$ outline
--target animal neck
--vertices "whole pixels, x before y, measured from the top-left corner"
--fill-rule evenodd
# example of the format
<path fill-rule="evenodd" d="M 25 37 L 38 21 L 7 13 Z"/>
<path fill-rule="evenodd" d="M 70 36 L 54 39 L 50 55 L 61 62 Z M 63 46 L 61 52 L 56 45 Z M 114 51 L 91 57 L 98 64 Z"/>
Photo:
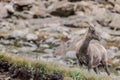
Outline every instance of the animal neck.
<path fill-rule="evenodd" d="M 91 40 L 91 39 L 86 37 L 81 46 L 79 50 L 80 53 L 83 54 L 87 54 L 87 50 L 90 42 Z"/>

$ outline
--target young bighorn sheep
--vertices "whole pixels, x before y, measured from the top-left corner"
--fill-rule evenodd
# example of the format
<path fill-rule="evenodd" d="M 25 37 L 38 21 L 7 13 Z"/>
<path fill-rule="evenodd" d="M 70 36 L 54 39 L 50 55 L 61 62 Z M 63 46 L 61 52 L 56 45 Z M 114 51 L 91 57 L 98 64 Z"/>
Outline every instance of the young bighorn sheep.
<path fill-rule="evenodd" d="M 84 64 L 84 65 L 88 66 L 88 70 L 93 69 L 98 75 L 98 65 L 101 63 L 103 66 L 108 75 L 110 75 L 110 73 L 108 69 L 107 58 L 107 52 L 105 48 L 99 43 L 100 38 L 94 27 L 89 27 L 88 31 L 85 35 L 83 39 L 84 40 L 81 40 L 80 44 L 81 44 L 78 50 L 77 51 L 76 55 L 80 66 Z"/>

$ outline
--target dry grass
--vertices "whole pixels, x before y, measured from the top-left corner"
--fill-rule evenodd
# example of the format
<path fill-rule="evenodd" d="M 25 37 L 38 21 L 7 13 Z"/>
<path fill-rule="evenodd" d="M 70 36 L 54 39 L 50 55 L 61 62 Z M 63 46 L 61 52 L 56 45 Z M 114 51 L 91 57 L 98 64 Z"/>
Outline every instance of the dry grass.
<path fill-rule="evenodd" d="M 15 65 L 23 66 L 29 69 L 30 70 L 31 70 L 35 67 L 39 68 L 43 74 L 52 73 L 56 73 L 54 72 L 60 73 L 65 77 L 64 80 L 112 80 L 112 78 L 106 75 L 96 75 L 95 73 L 91 73 L 87 71 L 84 69 L 73 68 L 63 67 L 63 66 L 56 63 L 49 63 L 41 61 L 36 60 L 32 60 L 28 58 L 21 56 L 16 56 L 11 54 L 1 53 L 0 56 L 0 60 L 3 59 L 8 61 L 14 64 Z"/>

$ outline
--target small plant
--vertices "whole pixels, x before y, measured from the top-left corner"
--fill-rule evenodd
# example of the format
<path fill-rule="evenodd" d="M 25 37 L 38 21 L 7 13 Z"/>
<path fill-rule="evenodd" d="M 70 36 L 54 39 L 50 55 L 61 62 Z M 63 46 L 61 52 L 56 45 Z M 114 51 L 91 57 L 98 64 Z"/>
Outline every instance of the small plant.
<path fill-rule="evenodd" d="M 42 74 L 46 74 L 47 73 L 47 69 L 46 65 L 38 63 L 34 63 L 32 64 L 34 68 L 39 68 L 39 69 Z"/>
<path fill-rule="evenodd" d="M 85 76 L 79 72 L 77 71 L 73 71 L 75 72 L 71 72 L 71 76 L 73 79 L 74 80 L 86 80 Z"/>

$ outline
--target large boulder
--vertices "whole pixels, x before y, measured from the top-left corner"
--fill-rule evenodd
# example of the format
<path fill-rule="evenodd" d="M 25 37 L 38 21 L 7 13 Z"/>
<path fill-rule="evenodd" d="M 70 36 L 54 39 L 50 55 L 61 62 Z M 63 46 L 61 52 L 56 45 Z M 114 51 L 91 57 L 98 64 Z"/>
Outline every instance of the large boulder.
<path fill-rule="evenodd" d="M 100 24 L 104 26 L 108 25 L 108 24 L 111 20 L 111 15 L 109 11 L 103 7 L 99 6 L 101 5 L 98 6 L 94 5 L 93 7 L 92 5 L 92 14 L 95 20 L 100 23 Z"/>
<path fill-rule="evenodd" d="M 70 16 L 75 15 L 74 6 L 74 5 L 69 3 L 66 3 L 62 4 L 57 7 L 55 7 L 57 8 L 50 13 L 50 14 L 55 16 L 66 17 Z"/>

